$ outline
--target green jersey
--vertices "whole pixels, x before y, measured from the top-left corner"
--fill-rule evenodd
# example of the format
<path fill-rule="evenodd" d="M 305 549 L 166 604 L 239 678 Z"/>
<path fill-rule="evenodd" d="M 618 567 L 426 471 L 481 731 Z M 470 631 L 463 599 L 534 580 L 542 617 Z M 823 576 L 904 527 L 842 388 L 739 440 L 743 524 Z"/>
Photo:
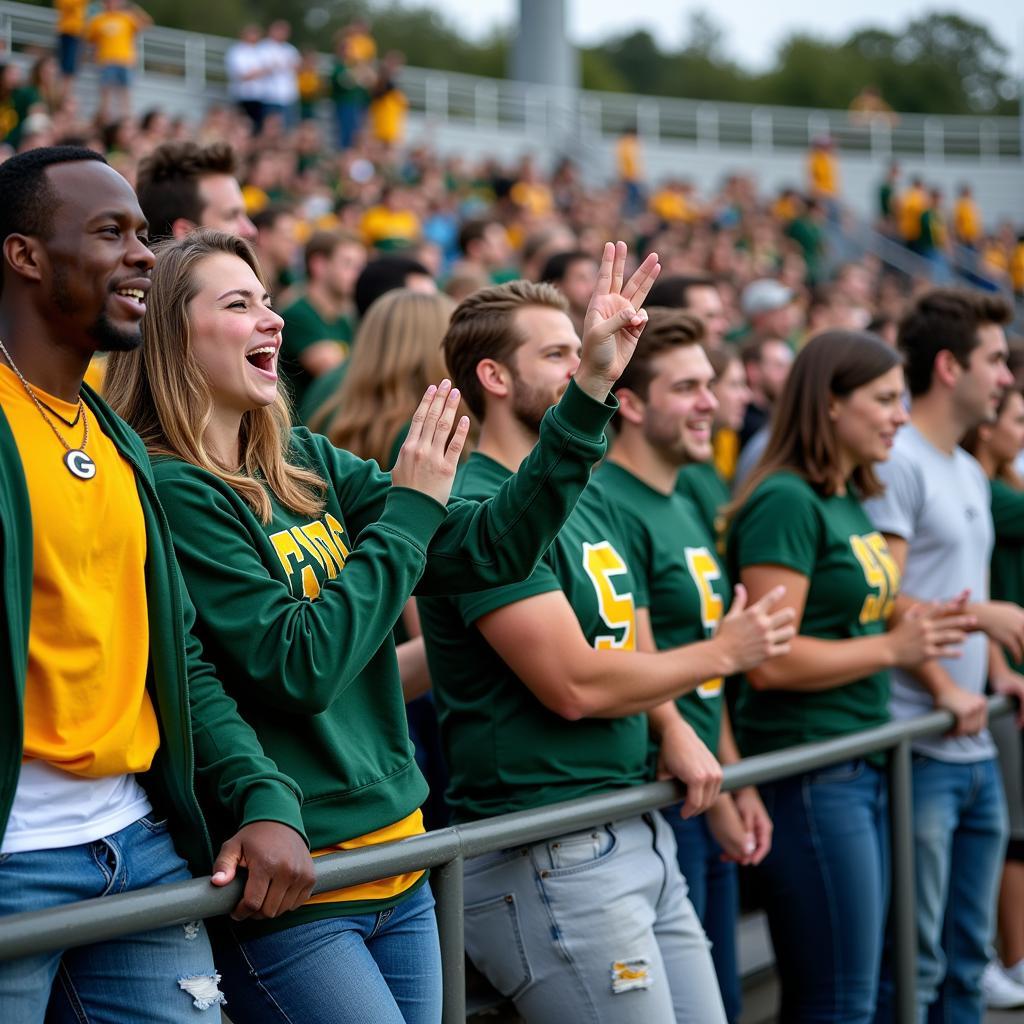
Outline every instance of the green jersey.
<path fill-rule="evenodd" d="M 543 593 L 563 591 L 589 644 L 600 650 L 636 649 L 636 608 L 646 603 L 641 580 L 632 574 L 626 560 L 627 538 L 615 512 L 593 487 L 588 487 L 533 575 L 523 583 L 472 594 L 418 600 L 446 759 L 452 775 L 447 798 L 457 822 L 537 807 L 647 780 L 648 729 L 646 715 L 569 721 L 546 708 L 491 647 L 475 625 L 490 612 Z M 473 453 L 459 476 L 456 489 L 460 497 L 482 499 L 494 494 L 511 473 L 481 453 Z"/>
<path fill-rule="evenodd" d="M 628 533 L 629 550 L 627 557 L 631 571 L 645 581 L 652 627 L 657 648 L 662 650 L 704 640 L 713 636 L 731 600 L 731 587 L 715 553 L 713 541 L 694 505 L 678 493 L 666 495 L 652 489 L 633 474 L 608 461 L 596 472 L 593 485 L 609 504 L 617 507 Z M 708 680 L 695 690 L 676 699 L 679 710 L 711 752 L 717 753 L 721 727 L 723 678 Z"/>
<path fill-rule="evenodd" d="M 324 341 L 336 343 L 346 357 L 353 337 L 353 331 L 350 319 L 344 315 L 334 320 L 325 321 L 307 297 L 303 296 L 287 307 L 282 314 L 284 321 L 280 359 L 280 371 L 288 384 L 293 404 L 297 409 L 302 407 L 305 393 L 315 378 L 300 363 L 301 353 L 312 346 Z"/>
<path fill-rule="evenodd" d="M 995 533 L 995 545 L 991 562 L 990 590 L 992 599 L 1006 600 L 1024 606 L 1024 492 L 997 478 L 991 482 L 992 511 Z M 1018 672 L 1024 671 L 1024 664 L 1014 662 L 1007 656 L 1012 668 Z"/>
<path fill-rule="evenodd" d="M 676 491 L 695 505 L 706 528 L 717 546 L 721 540 L 724 529 L 724 518 L 721 512 L 731 499 L 729 487 L 712 461 L 701 463 L 691 463 L 682 468 L 677 479 Z"/>
<path fill-rule="evenodd" d="M 728 566 L 732 580 L 739 580 L 741 569 L 756 565 L 778 565 L 809 578 L 809 588 L 799 634 L 836 640 L 884 633 L 899 586 L 900 573 L 881 534 L 873 528 L 857 497 L 851 493 L 824 498 L 794 472 L 780 470 L 763 481 L 736 514 L 727 537 Z M 889 676 L 882 670 L 849 683 L 817 692 L 779 689 L 758 692 L 745 682 L 738 701 L 736 730 L 744 754 L 754 754 L 862 730 L 888 721 Z"/>

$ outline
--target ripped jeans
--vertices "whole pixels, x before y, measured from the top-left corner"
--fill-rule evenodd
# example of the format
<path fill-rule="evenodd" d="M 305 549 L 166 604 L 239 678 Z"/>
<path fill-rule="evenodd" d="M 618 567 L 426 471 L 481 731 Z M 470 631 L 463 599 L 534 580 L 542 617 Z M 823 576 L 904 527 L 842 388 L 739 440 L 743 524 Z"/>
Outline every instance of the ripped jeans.
<path fill-rule="evenodd" d="M 221 998 L 214 976 L 213 958 L 203 922 L 193 922 L 65 950 L 60 950 L 0 963 L 0 1020 L 25 1024 L 79 1024 L 124 1024 L 144 1020 L 149 1024 L 177 1024 L 204 1019 L 219 1023 Z M 165 825 L 145 817 L 106 837 L 86 844 L 43 851 L 17 852 L 0 856 L 0 916 L 190 879 L 190 871 L 174 848 Z"/>
<path fill-rule="evenodd" d="M 527 1024 L 726 1024 L 708 943 L 677 864 L 675 839 L 665 819 L 655 812 L 537 843 L 468 859 L 465 864 L 465 943 L 470 958 L 496 989 L 512 1001 Z"/>

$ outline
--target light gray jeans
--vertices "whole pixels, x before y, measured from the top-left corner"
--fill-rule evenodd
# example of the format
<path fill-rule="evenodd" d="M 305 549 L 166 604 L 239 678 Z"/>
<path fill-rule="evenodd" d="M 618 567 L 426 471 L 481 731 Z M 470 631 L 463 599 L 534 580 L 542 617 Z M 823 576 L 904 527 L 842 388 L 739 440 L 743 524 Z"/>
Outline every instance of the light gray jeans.
<path fill-rule="evenodd" d="M 516 1009 L 528 1024 L 726 1024 L 708 941 L 687 895 L 687 886 L 678 868 L 673 832 L 659 814 L 637 817 L 468 860 L 465 866 L 465 938 L 468 955 L 496 989 L 515 1003 Z"/>

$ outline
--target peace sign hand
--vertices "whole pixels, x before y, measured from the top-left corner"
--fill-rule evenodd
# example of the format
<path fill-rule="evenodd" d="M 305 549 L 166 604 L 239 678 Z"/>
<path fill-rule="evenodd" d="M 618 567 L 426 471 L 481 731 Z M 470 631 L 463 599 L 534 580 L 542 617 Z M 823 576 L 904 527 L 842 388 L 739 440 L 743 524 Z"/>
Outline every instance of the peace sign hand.
<path fill-rule="evenodd" d="M 623 241 L 605 244 L 596 286 L 585 317 L 581 361 L 575 375 L 577 385 L 594 398 L 603 402 L 629 362 L 647 320 L 647 314 L 641 307 L 661 269 L 657 254 L 652 252 L 624 285 L 623 278 L 628 249 Z"/>

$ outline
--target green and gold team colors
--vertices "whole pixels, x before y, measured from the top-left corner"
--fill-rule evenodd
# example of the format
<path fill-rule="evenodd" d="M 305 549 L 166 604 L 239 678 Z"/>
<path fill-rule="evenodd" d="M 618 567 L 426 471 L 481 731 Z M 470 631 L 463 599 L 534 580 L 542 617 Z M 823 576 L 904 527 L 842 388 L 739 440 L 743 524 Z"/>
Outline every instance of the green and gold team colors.
<path fill-rule="evenodd" d="M 629 570 L 645 581 L 652 627 L 657 648 L 662 650 L 700 641 L 713 636 L 731 601 L 731 587 L 716 555 L 713 541 L 695 506 L 678 493 L 663 495 L 617 464 L 606 462 L 598 469 L 592 484 L 608 504 L 616 506 L 627 530 Z M 711 752 L 717 753 L 721 726 L 723 678 L 711 679 L 676 700 L 679 710 Z"/>
<path fill-rule="evenodd" d="M 176 459 L 154 460 L 154 471 L 184 578 L 196 600 L 198 636 L 245 720 L 253 726 L 268 756 L 303 788 L 302 816 L 313 850 L 367 835 L 403 820 L 420 806 L 428 793 L 408 733 L 392 630 L 411 594 L 444 594 L 527 578 L 569 514 L 604 448 L 603 431 L 615 405 L 593 401 L 572 382 L 560 403 L 545 415 L 538 444 L 517 473 L 486 505 L 454 499 L 446 507 L 419 491 L 395 485 L 373 460 L 364 461 L 299 427 L 292 431 L 291 461 L 311 467 L 327 485 L 320 514 L 299 515 L 274 502 L 272 522 L 262 524 L 239 494 L 213 474 Z M 381 909 L 344 903 L 349 914 Z"/>
<path fill-rule="evenodd" d="M 304 407 L 305 394 L 314 379 L 300 362 L 301 353 L 311 346 L 325 341 L 334 343 L 347 359 L 354 332 L 351 320 L 344 315 L 333 321 L 325 321 L 307 297 L 302 296 L 284 310 L 282 316 L 285 322 L 282 332 L 282 346 L 280 354 L 280 372 L 288 383 L 293 406 L 297 409 Z"/>
<path fill-rule="evenodd" d="M 997 479 L 991 482 L 992 510 L 995 534 L 995 544 L 991 565 L 990 585 L 992 598 L 1024 605 L 1024 492 L 1016 489 L 1004 481 Z M 1024 671 L 1024 664 L 1014 662 L 1007 652 L 1007 657 L 1013 669 L 1018 672 Z"/>
<path fill-rule="evenodd" d="M 883 633 L 898 591 L 901 576 L 882 535 L 873 528 L 856 496 L 851 493 L 824 498 L 794 472 L 780 471 L 764 480 L 738 512 L 727 535 L 729 577 L 739 581 L 741 569 L 755 565 L 777 565 L 804 575 L 810 582 L 799 634 L 826 639 L 843 639 Z M 736 731 L 743 754 L 754 754 L 862 730 L 888 721 L 889 676 L 884 670 L 846 684 L 817 692 L 777 690 L 757 691 L 744 681 L 737 708 Z"/>
<path fill-rule="evenodd" d="M 729 488 L 714 463 L 709 461 L 705 463 L 692 463 L 685 466 L 680 470 L 676 487 L 677 492 L 694 503 L 706 528 L 714 541 L 717 548 L 721 548 L 723 541 L 724 522 L 723 509 L 732 500 Z"/>
<path fill-rule="evenodd" d="M 452 773 L 448 796 L 456 820 L 465 821 L 540 806 L 646 780 L 648 731 L 646 715 L 569 721 L 546 708 L 487 643 L 474 623 L 492 611 L 544 593 L 562 590 L 573 609 L 588 643 L 599 650 L 636 649 L 636 608 L 646 604 L 641 582 L 627 567 L 626 537 L 614 509 L 590 486 L 531 577 L 523 583 L 474 594 L 418 601 L 447 762 Z M 483 499 L 495 493 L 510 474 L 508 470 L 484 455 L 473 453 L 456 484 L 461 497 Z"/>

